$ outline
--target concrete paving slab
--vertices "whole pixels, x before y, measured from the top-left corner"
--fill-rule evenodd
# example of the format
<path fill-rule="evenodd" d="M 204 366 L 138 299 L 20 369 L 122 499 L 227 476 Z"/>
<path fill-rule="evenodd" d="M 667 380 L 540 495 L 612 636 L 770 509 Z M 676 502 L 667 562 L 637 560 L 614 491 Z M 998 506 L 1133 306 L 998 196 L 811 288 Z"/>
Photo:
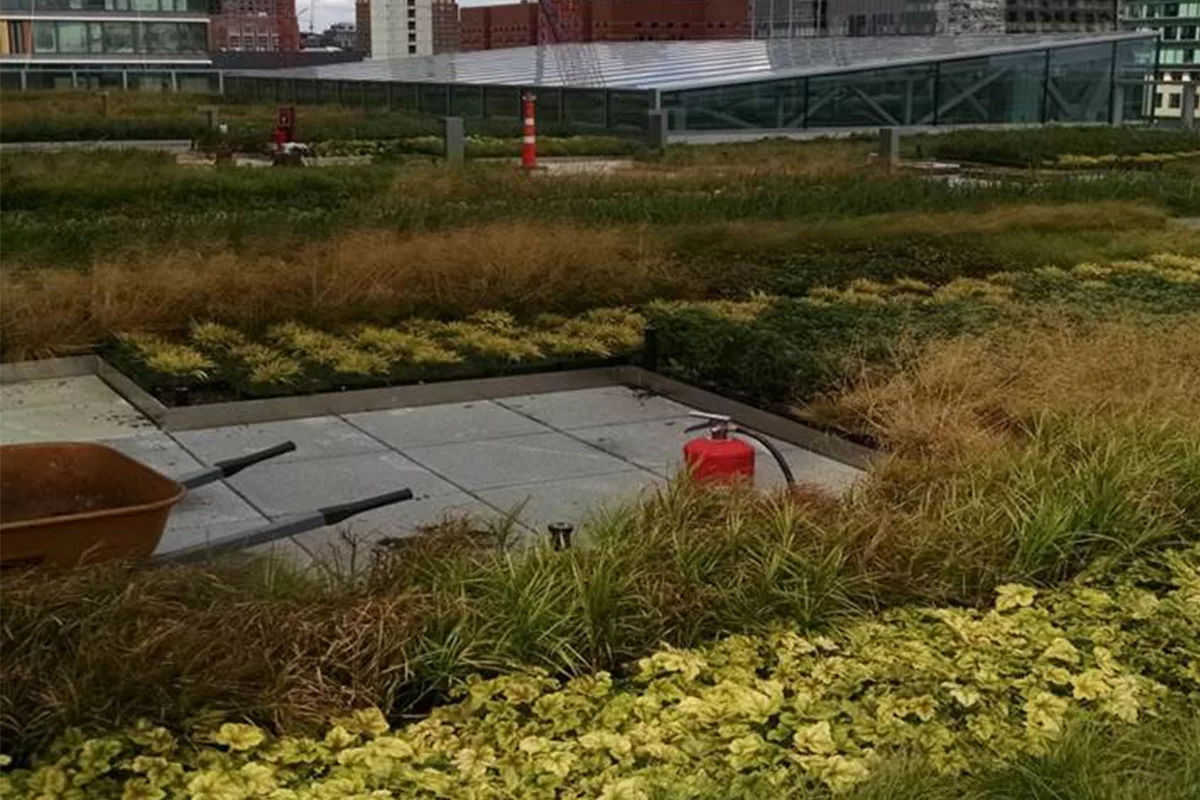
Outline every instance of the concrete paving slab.
<path fill-rule="evenodd" d="M 271 459 L 270 463 L 278 463 L 354 455 L 384 451 L 384 446 L 339 418 L 332 416 L 313 417 L 248 425 L 241 425 L 176 432 L 174 437 L 207 464 L 259 450 L 290 439 L 298 445 L 296 451 Z M 250 468 L 258 471 L 260 466 Z"/>
<path fill-rule="evenodd" d="M 54 404 L 0 411 L 0 443 L 8 444 L 55 441 L 92 441 L 126 436 L 155 429 L 152 423 L 124 400 L 118 398 L 110 401 Z"/>
<path fill-rule="evenodd" d="M 866 473 L 840 462 L 794 446 L 788 445 L 780 448 L 785 459 L 791 468 L 797 484 L 815 484 L 837 493 L 845 491 Z M 765 490 L 778 488 L 784 485 L 782 474 L 774 460 L 765 450 L 760 448 L 756 461 L 756 487 Z"/>
<path fill-rule="evenodd" d="M 405 451 L 411 458 L 464 488 L 473 490 L 542 482 L 563 478 L 626 471 L 628 464 L 564 434 L 550 433 L 421 448 L 413 448 Z"/>
<path fill-rule="evenodd" d="M 394 448 L 400 449 L 497 438 L 527 434 L 550 432 L 548 428 L 531 419 L 490 401 L 478 401 L 465 403 L 443 404 L 420 407 L 395 409 L 347 415 L 343 418 Z"/>
<path fill-rule="evenodd" d="M 236 526 L 246 522 L 266 524 L 268 520 L 227 485 L 218 482 L 190 490 L 173 509 L 167 523 L 167 531 L 181 529 L 216 529 L 219 535 L 230 531 L 227 526 Z"/>
<path fill-rule="evenodd" d="M 471 517 L 483 524 L 500 516 L 497 511 L 466 492 L 460 491 L 413 500 L 363 514 L 337 526 L 329 526 L 291 537 L 308 552 L 320 558 L 348 558 L 356 546 L 361 550 L 368 550 L 386 538 L 401 538 L 417 534 L 420 528 L 454 518 Z"/>
<path fill-rule="evenodd" d="M 577 526 L 594 515 L 619 506 L 636 498 L 642 492 L 649 491 L 664 481 L 640 469 L 630 469 L 622 472 L 521 485 L 480 491 L 478 495 L 490 504 L 507 511 L 519 508 L 519 521 L 534 531 L 535 536 L 545 535 L 547 526 L 552 522 L 565 521 Z"/>
<path fill-rule="evenodd" d="M 685 417 L 597 426 L 571 431 L 571 435 L 622 459 L 665 476 L 673 475 L 679 468 L 682 461 L 682 448 L 691 435 L 683 433 L 689 422 Z"/>
<path fill-rule="evenodd" d="M 686 418 L 689 408 L 663 397 L 642 394 L 623 385 L 597 388 L 504 398 L 495 402 L 559 429 L 566 430 L 619 423 L 678 418 Z"/>
<path fill-rule="evenodd" d="M 291 539 L 287 538 L 282 540 L 250 548 L 246 552 L 251 555 L 269 558 L 273 561 L 284 564 L 300 572 L 304 572 L 314 567 L 314 561 L 311 555 Z"/>
<path fill-rule="evenodd" d="M 309 511 L 324 507 L 362 499 L 407 487 L 411 488 L 416 496 L 444 496 L 454 494 L 458 488 L 399 454 L 386 450 L 382 452 L 312 460 L 261 464 L 232 477 L 227 481 L 265 513 L 272 517 Z"/>
<path fill-rule="evenodd" d="M 17 383 L 0 385 L 0 411 L 7 412 L 25 409 L 74 403 L 98 403 L 111 402 L 121 398 L 101 379 L 93 374 L 63 378 L 24 381 Z"/>
<path fill-rule="evenodd" d="M 156 554 L 165 554 L 178 549 L 208 542 L 235 533 L 248 532 L 266 523 L 260 518 L 253 520 L 244 520 L 216 525 L 170 526 L 165 530 L 155 551 Z"/>
<path fill-rule="evenodd" d="M 111 447 L 151 467 L 167 477 L 177 479 L 187 473 L 198 469 L 203 465 L 165 432 L 154 430 L 128 436 L 102 440 L 100 443 Z"/>

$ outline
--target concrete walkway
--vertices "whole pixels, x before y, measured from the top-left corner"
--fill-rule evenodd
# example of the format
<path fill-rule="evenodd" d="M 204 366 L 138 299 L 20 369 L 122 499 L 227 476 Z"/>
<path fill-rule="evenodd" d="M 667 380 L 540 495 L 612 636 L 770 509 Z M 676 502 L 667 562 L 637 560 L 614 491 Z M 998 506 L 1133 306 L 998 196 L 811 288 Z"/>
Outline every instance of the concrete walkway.
<path fill-rule="evenodd" d="M 162 552 L 263 525 L 269 520 L 406 487 L 413 489 L 416 500 L 362 515 L 338 527 L 309 532 L 275 546 L 277 550 L 304 558 L 344 545 L 343 533 L 364 542 L 412 534 L 416 528 L 461 513 L 489 519 L 512 512 L 523 528 L 544 534 L 546 523 L 562 520 L 577 524 L 607 506 L 629 500 L 663 482 L 679 468 L 688 408 L 672 401 L 618 386 L 460 403 L 166 433 L 156 428 L 96 377 L 27 382 L 0 387 L 0 442 L 72 439 L 102 441 L 171 476 L 289 439 L 298 450 L 189 493 L 173 512 L 159 548 Z M 861 474 L 858 470 L 783 442 L 778 443 L 798 479 L 841 491 Z M 776 466 L 765 453 L 759 458 L 758 485 L 766 489 L 782 482 Z"/>

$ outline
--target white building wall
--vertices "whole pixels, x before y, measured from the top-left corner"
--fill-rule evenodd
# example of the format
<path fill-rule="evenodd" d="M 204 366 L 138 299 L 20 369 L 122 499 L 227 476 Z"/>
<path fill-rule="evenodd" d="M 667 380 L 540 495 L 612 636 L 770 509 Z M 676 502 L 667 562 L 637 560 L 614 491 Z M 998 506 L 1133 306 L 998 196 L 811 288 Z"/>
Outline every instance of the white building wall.
<path fill-rule="evenodd" d="M 433 21 L 432 0 L 370 0 L 370 32 L 371 44 L 370 59 L 375 60 L 399 59 L 410 57 L 433 55 Z"/>

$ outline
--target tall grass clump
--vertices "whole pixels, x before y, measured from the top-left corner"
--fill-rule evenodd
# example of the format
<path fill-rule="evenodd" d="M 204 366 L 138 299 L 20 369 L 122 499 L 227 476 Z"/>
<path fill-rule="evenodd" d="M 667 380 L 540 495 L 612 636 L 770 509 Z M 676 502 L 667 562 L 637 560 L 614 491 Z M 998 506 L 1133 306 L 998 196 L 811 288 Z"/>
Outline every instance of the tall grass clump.
<path fill-rule="evenodd" d="M 1165 419 L 1187 424 L 1200 419 L 1200 317 L 1190 315 L 1157 321 L 1105 322 L 1080 328 L 1062 325 L 1060 316 L 992 332 L 984 337 L 944 340 L 929 345 L 906 366 L 880 378 L 866 374 L 829 402 L 808 407 L 810 417 L 853 431 L 868 433 L 896 454 L 936 458 L 995 447 L 1010 439 L 1014 431 L 1034 424 L 1046 412 L 1105 423 L 1115 419 Z"/>

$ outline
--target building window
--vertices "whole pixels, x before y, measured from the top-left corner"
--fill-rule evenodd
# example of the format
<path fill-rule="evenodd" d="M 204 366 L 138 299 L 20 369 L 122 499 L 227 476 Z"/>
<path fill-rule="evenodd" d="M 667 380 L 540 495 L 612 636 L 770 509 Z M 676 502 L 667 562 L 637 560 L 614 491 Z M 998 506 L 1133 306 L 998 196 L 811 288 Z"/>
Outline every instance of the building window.
<path fill-rule="evenodd" d="M 417 49 L 416 45 L 409 44 L 408 51 L 409 55 L 414 55 L 417 53 Z"/>
<path fill-rule="evenodd" d="M 58 52 L 74 54 L 86 53 L 88 49 L 87 36 L 87 24 L 82 22 L 59 22 L 57 28 Z"/>
<path fill-rule="evenodd" d="M 1168 96 L 1168 108 L 1175 109 L 1181 108 L 1181 103 L 1182 95 L 1178 93 Z"/>
<path fill-rule="evenodd" d="M 33 48 L 35 53 L 53 53 L 57 51 L 57 29 L 55 23 L 51 22 L 35 22 L 33 26 Z"/>
<path fill-rule="evenodd" d="M 1162 108 L 1162 103 L 1163 98 L 1161 92 L 1154 92 L 1154 108 Z"/>
<path fill-rule="evenodd" d="M 1182 26 L 1181 30 L 1180 39 L 1187 40 L 1192 40 L 1196 39 L 1197 30 L 1197 26 L 1193 25 Z"/>

